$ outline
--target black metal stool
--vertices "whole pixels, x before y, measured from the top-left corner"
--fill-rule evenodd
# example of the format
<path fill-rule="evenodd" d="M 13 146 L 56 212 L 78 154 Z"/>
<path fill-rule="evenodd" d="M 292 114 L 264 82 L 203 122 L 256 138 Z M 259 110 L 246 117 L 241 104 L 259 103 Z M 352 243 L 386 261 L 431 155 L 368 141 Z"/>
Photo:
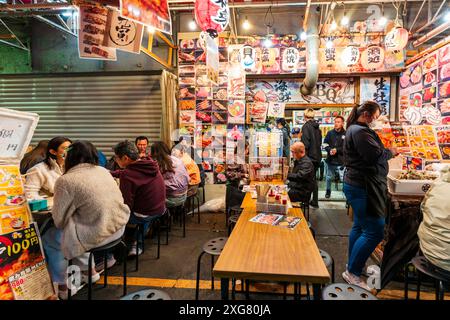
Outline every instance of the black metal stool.
<path fill-rule="evenodd" d="M 186 201 L 182 204 L 174 207 L 170 207 L 169 209 L 170 213 L 169 226 L 169 231 L 171 231 L 171 228 L 172 218 L 175 223 L 175 219 L 179 220 L 180 226 L 182 227 L 183 231 L 183 237 L 187 236 L 186 235 L 186 208 L 187 198 Z"/>
<path fill-rule="evenodd" d="M 123 295 L 125 296 L 127 292 L 127 281 L 126 283 L 127 275 L 127 248 L 126 244 L 122 241 L 122 237 L 112 242 L 101 247 L 95 248 L 88 251 L 89 255 L 88 266 L 88 300 L 91 300 L 92 296 L 92 264 L 93 256 L 95 253 L 104 255 L 104 287 L 108 286 L 107 285 L 107 265 L 106 267 L 107 259 L 107 254 L 111 252 L 111 250 L 120 245 L 122 248 L 122 261 L 124 266 L 123 269 Z M 71 298 L 71 289 L 69 284 L 68 289 L 68 300 L 72 299 Z M 71 266 L 73 261 L 70 259 L 68 265 Z"/>
<path fill-rule="evenodd" d="M 323 250 L 319 249 L 320 254 L 327 268 L 331 268 L 331 282 L 334 283 L 335 277 L 335 263 L 333 258 L 330 254 Z M 300 293 L 301 287 L 301 283 L 295 283 L 294 286 L 294 296 L 296 296 L 300 297 L 301 291 Z M 306 285 L 307 299 L 310 300 L 310 295 L 309 284 L 307 283 Z M 310 226 L 310 224 L 308 221 L 308 226 Z M 313 232 L 312 228 L 310 227 L 311 231 Z"/>
<path fill-rule="evenodd" d="M 300 201 L 301 204 L 301 208 L 304 216 L 305 216 L 306 220 L 309 221 L 310 214 L 309 216 L 310 209 L 310 203 L 311 193 L 309 193 L 305 198 Z"/>
<path fill-rule="evenodd" d="M 214 257 L 220 255 L 229 237 L 221 237 L 219 238 L 215 238 L 210 240 L 203 245 L 202 249 L 202 253 L 199 255 L 197 263 L 197 269 L 196 290 L 196 294 L 195 299 L 198 300 L 199 294 L 200 272 L 200 268 L 201 260 L 202 256 L 206 253 L 211 255 L 211 290 L 214 290 L 214 280 L 213 273 L 214 261 L 215 263 Z"/>
<path fill-rule="evenodd" d="M 200 200 L 198 192 L 198 190 L 197 189 L 197 193 L 194 194 L 188 197 L 187 197 L 186 201 L 187 205 L 187 212 L 191 212 L 191 210 L 193 214 L 192 214 L 194 217 L 196 207 L 197 207 L 198 223 L 200 224 Z M 197 206 L 196 206 L 195 207 L 195 202 L 197 202 Z"/>
<path fill-rule="evenodd" d="M 422 273 L 434 280 L 436 300 L 444 300 L 444 296 L 445 290 L 444 284 L 450 284 L 450 278 L 449 274 L 446 274 L 440 270 L 430 262 L 423 256 L 415 256 L 411 261 L 417 271 L 418 278 L 417 279 L 417 292 L 416 299 L 420 301 L 420 290 L 422 278 Z M 405 300 L 409 299 L 408 298 L 408 291 L 409 279 L 408 272 L 407 268 L 409 264 L 405 264 Z"/>
<path fill-rule="evenodd" d="M 142 240 L 142 254 L 144 253 L 145 249 L 145 244 L 144 224 L 146 223 L 137 223 L 136 226 L 137 230 L 136 235 L 136 242 L 137 250 L 135 260 L 135 271 L 138 271 L 139 261 L 139 238 L 143 239 Z M 167 214 L 168 216 L 168 210 L 166 209 L 165 213 L 159 217 L 151 221 L 150 228 L 151 228 L 155 225 L 157 226 L 156 230 L 157 234 L 157 259 L 161 258 L 160 257 L 160 243 L 161 245 L 160 237 L 160 233 L 161 221 Z M 166 238 L 168 244 L 168 238 L 169 226 L 165 226 L 166 230 Z"/>
<path fill-rule="evenodd" d="M 368 291 L 358 286 L 348 284 L 340 283 L 334 283 L 329 285 L 322 290 L 322 300 L 378 300 L 378 298 Z"/>
<path fill-rule="evenodd" d="M 145 290 L 141 290 L 130 294 L 120 299 L 122 300 L 171 300 L 171 298 L 166 292 L 159 290 L 151 289 L 147 289 Z"/>
<path fill-rule="evenodd" d="M 240 216 L 240 214 L 237 214 L 230 216 L 228 220 L 228 235 L 230 235 L 232 231 Z"/>
<path fill-rule="evenodd" d="M 237 215 L 238 216 L 242 213 L 243 209 L 239 206 L 234 206 L 232 207 L 227 209 L 226 212 L 226 227 L 229 227 L 230 219 L 233 215 Z"/>

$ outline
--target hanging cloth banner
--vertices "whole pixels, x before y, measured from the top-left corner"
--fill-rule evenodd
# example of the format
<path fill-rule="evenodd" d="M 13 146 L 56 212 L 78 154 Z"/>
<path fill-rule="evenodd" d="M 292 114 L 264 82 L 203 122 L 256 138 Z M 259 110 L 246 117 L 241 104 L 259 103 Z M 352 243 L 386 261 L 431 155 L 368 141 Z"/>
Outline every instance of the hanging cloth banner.
<path fill-rule="evenodd" d="M 168 4 L 168 0 L 121 0 L 121 16 L 138 22 L 167 34 L 172 34 L 172 27 Z"/>
<path fill-rule="evenodd" d="M 143 35 L 144 27 L 142 24 L 127 19 L 120 16 L 118 11 L 114 10 L 109 10 L 108 14 L 107 27 L 106 25 L 107 34 L 104 38 L 104 42 L 103 45 L 107 47 L 114 48 L 124 51 L 139 54 Z"/>

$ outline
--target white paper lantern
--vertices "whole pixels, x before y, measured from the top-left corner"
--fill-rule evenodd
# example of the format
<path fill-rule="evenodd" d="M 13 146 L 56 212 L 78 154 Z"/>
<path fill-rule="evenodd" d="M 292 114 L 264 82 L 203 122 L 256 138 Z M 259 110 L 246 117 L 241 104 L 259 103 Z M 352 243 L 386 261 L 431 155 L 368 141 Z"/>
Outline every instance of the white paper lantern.
<path fill-rule="evenodd" d="M 348 46 L 342 51 L 341 56 L 341 60 L 345 66 L 350 67 L 358 63 L 359 61 L 360 55 L 359 48 L 358 48 L 354 46 Z"/>

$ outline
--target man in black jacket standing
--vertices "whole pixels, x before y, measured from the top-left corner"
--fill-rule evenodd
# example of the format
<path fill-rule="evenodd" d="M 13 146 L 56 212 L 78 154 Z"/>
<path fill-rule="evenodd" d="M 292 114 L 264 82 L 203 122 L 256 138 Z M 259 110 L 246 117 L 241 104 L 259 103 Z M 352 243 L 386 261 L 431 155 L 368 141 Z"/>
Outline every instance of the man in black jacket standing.
<path fill-rule="evenodd" d="M 315 174 L 319 168 L 322 157 L 321 150 L 322 138 L 322 134 L 319 128 L 319 123 L 314 120 L 315 112 L 313 109 L 307 109 L 304 113 L 305 123 L 302 127 L 302 132 L 301 141 L 304 145 L 306 150 L 306 154 L 313 164 L 315 169 Z M 310 204 L 313 207 L 318 208 L 318 185 L 316 179 L 314 179 L 315 186 L 313 192 L 313 198 Z"/>
<path fill-rule="evenodd" d="M 306 156 L 305 147 L 302 142 L 296 142 L 291 146 L 291 150 L 294 160 L 294 166 L 291 173 L 288 174 L 289 199 L 293 202 L 309 202 L 310 195 L 314 188 L 316 183 L 315 172 L 314 166 L 311 160 Z"/>
<path fill-rule="evenodd" d="M 326 185 L 326 193 L 325 197 L 330 199 L 331 191 L 331 182 L 335 175 L 337 169 L 343 165 L 343 150 L 345 135 L 344 122 L 344 118 L 341 116 L 337 116 L 334 121 L 334 129 L 328 132 L 324 140 L 325 149 L 327 152 L 327 157 L 326 162 L 327 166 Z"/>

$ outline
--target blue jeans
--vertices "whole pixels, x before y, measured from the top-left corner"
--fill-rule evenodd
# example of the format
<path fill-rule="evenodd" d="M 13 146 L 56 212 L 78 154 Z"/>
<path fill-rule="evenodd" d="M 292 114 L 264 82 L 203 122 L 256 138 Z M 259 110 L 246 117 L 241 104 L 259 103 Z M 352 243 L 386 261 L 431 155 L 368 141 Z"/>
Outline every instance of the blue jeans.
<path fill-rule="evenodd" d="M 42 237 L 44 251 L 48 265 L 49 270 L 51 275 L 52 281 L 61 284 L 66 284 L 66 275 L 68 266 L 68 262 L 65 258 L 61 249 L 62 235 L 62 230 L 58 229 L 55 227 L 51 227 L 46 231 Z M 88 270 L 88 266 L 89 254 L 85 253 L 78 257 L 73 259 L 72 263 L 79 266 L 82 271 Z"/>
<path fill-rule="evenodd" d="M 161 217 L 164 213 L 160 215 L 150 216 L 143 218 L 135 216 L 134 213 L 131 213 L 130 216 L 128 223 L 131 224 L 143 224 L 144 231 L 143 234 L 145 235 L 149 229 L 153 221 Z M 144 240 L 141 233 L 138 239 L 138 247 L 142 249 L 143 247 L 143 242 Z M 138 232 L 137 227 L 134 233 L 134 239 L 136 239 L 138 235 Z"/>
<path fill-rule="evenodd" d="M 330 191 L 331 191 L 331 184 L 335 177 L 336 172 L 341 165 L 336 165 L 327 163 L 326 178 L 326 188 L 327 192 Z"/>
<path fill-rule="evenodd" d="M 383 240 L 384 234 L 385 217 L 367 216 L 367 192 L 365 188 L 357 187 L 344 183 L 343 190 L 348 202 L 353 210 L 353 226 L 350 233 L 349 238 L 348 265 L 347 270 L 354 275 L 360 276 L 367 260 L 379 243 Z"/>

